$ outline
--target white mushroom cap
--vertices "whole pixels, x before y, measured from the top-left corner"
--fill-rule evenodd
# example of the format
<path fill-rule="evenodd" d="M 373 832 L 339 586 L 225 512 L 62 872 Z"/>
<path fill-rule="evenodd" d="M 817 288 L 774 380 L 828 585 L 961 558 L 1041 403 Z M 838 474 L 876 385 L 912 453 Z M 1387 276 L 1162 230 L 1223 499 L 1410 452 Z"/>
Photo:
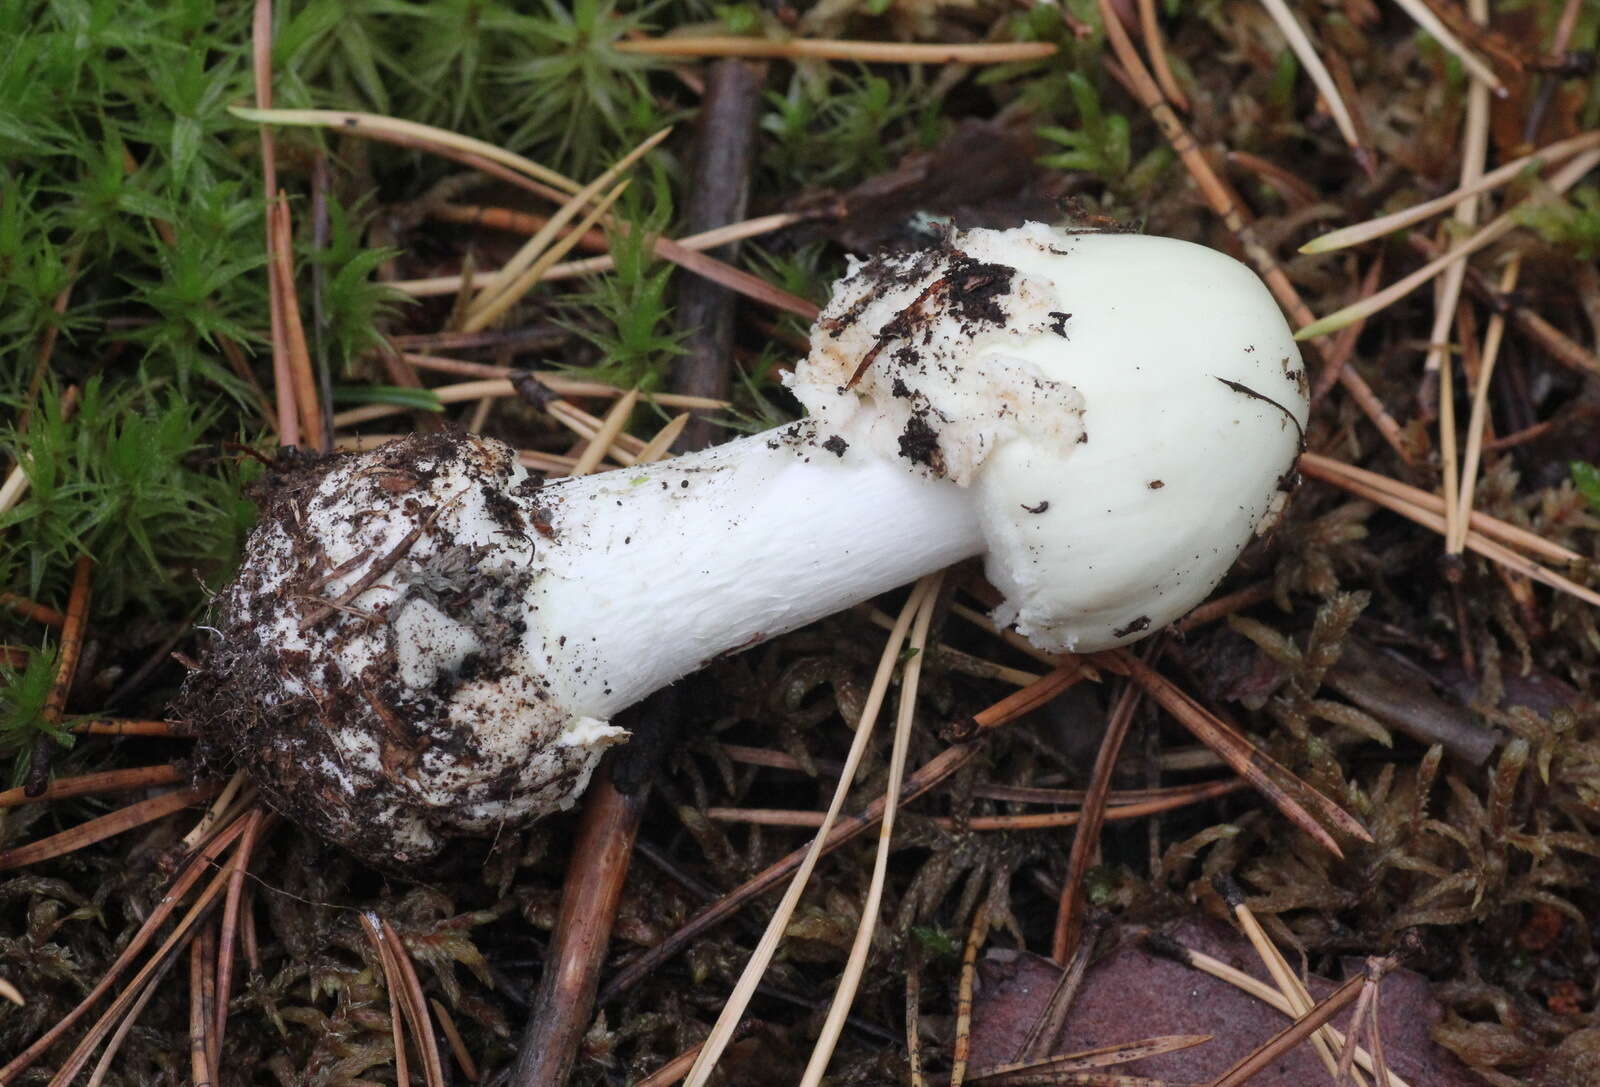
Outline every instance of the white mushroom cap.
<path fill-rule="evenodd" d="M 795 391 L 821 427 L 836 427 L 892 456 L 911 428 L 937 432 L 938 446 L 923 470 L 973 487 L 987 550 L 986 574 L 1007 599 L 995 616 L 1045 650 L 1086 652 L 1131 642 L 1179 617 L 1208 596 L 1250 539 L 1280 506 L 1308 412 L 1304 371 L 1297 346 L 1273 298 L 1252 271 L 1221 253 L 1183 241 L 1134 234 L 1068 233 L 1035 223 L 1013 231 L 971 230 L 951 241 L 970 261 L 966 269 L 921 254 L 889 261 L 892 289 L 886 291 L 852 269 L 819 322 L 812 355 L 796 372 Z M 980 277 L 993 266 L 1016 270 L 1016 277 L 992 302 L 1005 311 L 1005 328 L 967 328 L 949 315 L 881 348 L 870 370 L 847 389 L 863 351 L 871 349 L 880 331 L 942 277 Z M 830 338 L 829 327 L 848 315 L 849 331 Z"/>

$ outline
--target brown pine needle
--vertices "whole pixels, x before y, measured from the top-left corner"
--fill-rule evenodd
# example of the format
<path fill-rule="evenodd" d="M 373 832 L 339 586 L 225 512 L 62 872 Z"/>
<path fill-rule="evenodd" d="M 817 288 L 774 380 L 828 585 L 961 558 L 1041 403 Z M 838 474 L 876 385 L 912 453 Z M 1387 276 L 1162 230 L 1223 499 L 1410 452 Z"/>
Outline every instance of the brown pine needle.
<path fill-rule="evenodd" d="M 169 955 L 144 983 L 138 997 L 131 1005 L 110 1037 L 102 1054 L 87 1082 L 87 1087 L 102 1087 L 113 1063 L 127 1037 L 160 987 L 166 976 L 176 964 L 176 955 Z"/>
<path fill-rule="evenodd" d="M 971 1045 L 971 1024 L 977 969 L 977 955 L 987 937 L 990 925 L 988 905 L 986 901 L 980 904 L 972 920 L 962 956 L 957 995 L 955 1033 L 952 1049 L 952 1066 L 949 1079 L 949 1087 L 961 1087 L 965 1080 Z"/>
<path fill-rule="evenodd" d="M 440 357 L 407 353 L 401 357 L 408 364 L 417 368 L 507 383 L 486 394 L 477 391 L 452 393 L 453 385 L 434 389 L 444 403 L 475 399 L 483 395 L 516 395 L 515 382 L 530 379 L 562 397 L 577 399 L 614 399 L 627 393 L 627 389 L 601 382 L 577 379 L 564 372 L 523 370 L 513 367 L 492 365 Z M 717 410 L 731 407 L 731 401 L 667 392 L 640 392 L 641 400 L 664 407 Z M 463 387 L 477 384 L 469 381 Z"/>
<path fill-rule="evenodd" d="M 425 1087 L 444 1087 L 442 1061 L 418 975 L 404 942 L 387 919 L 380 919 L 381 930 L 399 970 L 408 1024 L 414 1036 L 423 1062 Z"/>
<path fill-rule="evenodd" d="M 1178 109 L 1186 113 L 1191 109 L 1189 102 L 1178 85 L 1172 71 L 1157 13 L 1155 0 L 1139 0 L 1138 6 L 1141 29 L 1147 50 L 1150 56 L 1155 77 L 1166 98 Z"/>
<path fill-rule="evenodd" d="M 1306 474 L 1336 485 L 1350 493 L 1382 506 L 1442 535 L 1446 527 L 1442 513 L 1434 513 L 1422 503 L 1395 496 L 1388 487 L 1381 487 L 1348 473 L 1327 470 L 1321 466 L 1307 463 L 1302 455 L 1302 467 Z M 1516 573 L 1574 596 L 1596 606 L 1600 606 L 1600 594 L 1554 572 L 1490 539 L 1487 534 L 1469 530 L 1466 540 L 1467 548 Z M 1557 546 L 1541 540 L 1546 548 Z M 1472 521 L 1484 515 L 1473 513 Z M 1443 501 L 1434 496 L 1426 496 L 1437 502 Z"/>
<path fill-rule="evenodd" d="M 375 914 L 367 911 L 360 914 L 359 919 L 364 933 L 378 956 L 388 997 L 393 1049 L 393 1063 L 396 1084 L 409 1087 L 410 1079 L 406 1054 L 403 1003 L 398 976 L 399 970 L 392 949 L 387 945 Z"/>
<path fill-rule="evenodd" d="M 1407 505 L 1443 516 L 1443 501 L 1439 496 L 1375 472 L 1315 453 L 1307 452 L 1301 455 L 1299 467 L 1308 475 L 1339 486 L 1347 479 L 1394 498 Z M 1552 562 L 1566 563 L 1582 561 L 1582 555 L 1545 539 L 1533 532 L 1483 513 L 1474 512 L 1466 520 L 1470 530 L 1508 545 L 1519 547 Z"/>
<path fill-rule="evenodd" d="M 723 36 L 683 37 L 618 41 L 612 46 L 619 52 L 661 56 L 726 57 L 841 60 L 861 63 L 970 64 L 1008 63 L 1049 57 L 1057 51 L 1052 43 L 1033 42 L 960 44 L 905 43 L 832 39 L 776 39 Z"/>
<path fill-rule="evenodd" d="M 1313 338 L 1336 331 L 1354 320 L 1377 313 L 1410 293 L 1450 266 L 1498 240 L 1520 225 L 1520 214 L 1528 208 L 1540 206 L 1552 196 L 1564 193 L 1600 163 L 1600 151 L 1588 151 L 1577 157 L 1550 179 L 1547 190 L 1534 194 L 1434 260 L 1384 290 L 1307 325 L 1294 334 L 1297 341 Z"/>
<path fill-rule="evenodd" d="M 1310 995 L 1261 926 L 1248 906 L 1242 891 L 1231 878 L 1219 876 L 1213 881 L 1234 914 L 1235 918 L 1274 982 L 1297 1016 L 1304 1016 L 1313 1005 Z M 1324 1030 L 1311 1034 L 1312 1046 L 1330 1076 L 1335 1075 L 1338 1065 L 1333 1053 L 1337 1045 Z M 1356 1087 L 1365 1087 L 1364 1082 L 1357 1078 Z"/>
<path fill-rule="evenodd" d="M 1104 816 L 1105 821 L 1129 820 L 1162 813 L 1239 791 L 1250 784 L 1241 777 L 1227 780 L 1175 787 L 1162 791 L 1168 795 L 1109 805 Z M 960 820 L 944 817 L 933 818 L 929 821 L 943 829 L 979 832 L 1053 829 L 1075 826 L 1082 820 L 1081 811 L 965 817 Z M 768 826 L 817 827 L 824 823 L 824 813 L 810 810 L 709 807 L 698 813 L 714 821 Z"/>
<path fill-rule="evenodd" d="M 1455 523 L 1447 526 L 1456 530 L 1447 538 L 1446 555 L 1459 556 L 1465 548 L 1467 526 L 1472 515 L 1477 477 L 1488 420 L 1488 391 L 1504 336 L 1506 317 L 1497 311 L 1491 318 L 1485 335 L 1469 420 L 1467 445 L 1459 482 L 1460 495 L 1457 507 L 1461 512 Z M 1514 255 L 1508 262 L 1499 285 L 1502 294 L 1515 289 L 1520 267 L 1520 258 Z"/>
<path fill-rule="evenodd" d="M 245 879 L 256 845 L 264 829 L 272 818 L 260 807 L 245 815 L 244 829 L 238 849 L 230 860 L 231 872 L 220 926 L 216 989 L 218 994 L 216 1010 L 215 1034 L 219 1047 L 225 1035 L 232 992 L 234 949 L 238 931 Z"/>
<path fill-rule="evenodd" d="M 654 252 L 657 256 L 733 291 L 770 307 L 795 314 L 808 321 L 813 320 L 821 313 L 820 307 L 806 299 L 778 287 L 749 272 L 737 268 L 671 240 L 660 237 L 654 244 Z"/>
<path fill-rule="evenodd" d="M 74 576 L 60 638 L 56 671 L 40 715 L 46 726 L 59 726 L 72 687 L 83 645 L 92 582 L 93 560 L 82 555 L 75 563 Z M 41 733 L 30 752 L 23 791 L 25 795 L 40 796 L 47 790 L 49 783 L 50 761 L 56 745 L 47 734 Z"/>
<path fill-rule="evenodd" d="M 162 944 L 130 982 L 127 988 L 106 1010 L 50 1081 L 50 1087 L 66 1087 L 74 1081 L 96 1046 L 112 1029 L 112 1025 L 122 1019 L 150 982 L 193 936 L 197 923 L 208 914 L 224 886 L 229 873 L 224 869 L 216 874 Z M 242 821 L 237 821 L 216 840 L 231 842 L 243 828 Z M 210 864 L 201 864 L 195 868 L 196 877 L 208 870 Z M 10 1082 L 5 1078 L 6 1070 L 0 1070 L 0 1082 Z"/>
<path fill-rule="evenodd" d="M 180 735 L 171 722 L 148 720 L 94 719 L 74 722 L 67 726 L 67 731 L 76 734 L 126 736 L 139 736 L 166 738 Z"/>
<path fill-rule="evenodd" d="M 1099 844 L 1114 772 L 1140 700 L 1141 689 L 1137 684 L 1127 683 L 1115 703 L 1093 766 L 1080 817 L 1080 824 L 1073 837 L 1056 915 L 1051 957 L 1057 964 L 1065 964 L 1077 946 L 1082 932 L 1082 907 L 1085 877 Z"/>
<path fill-rule="evenodd" d="M 1155 1037 L 1130 1043 L 1117 1043 L 1075 1052 L 1031 1059 L 986 1068 L 969 1077 L 974 1081 L 1034 1071 L 1061 1073 L 1088 1070 L 1137 1061 L 1202 1045 L 1212 1040 L 1213 1035 L 1172 1035 Z"/>
<path fill-rule="evenodd" d="M 270 212 L 273 230 L 269 253 L 273 288 L 277 293 L 282 317 L 286 359 L 292 391 L 292 404 L 298 418 L 300 435 L 309 448 L 319 451 L 326 450 L 316 381 L 294 282 L 293 261 L 293 231 L 287 193 L 280 190 Z"/>
<path fill-rule="evenodd" d="M 0 592 L 0 607 L 17 613 L 28 619 L 55 628 L 59 628 L 65 623 L 65 615 L 61 612 L 12 593 Z"/>
<path fill-rule="evenodd" d="M 1332 77 L 1308 35 L 1284 0 L 1259 0 L 1283 34 L 1290 47 L 1311 78 L 1348 146 L 1357 152 L 1363 148 L 1353 119 Z"/>
<path fill-rule="evenodd" d="M 1002 726 L 1047 703 L 1063 691 L 1092 675 L 1079 657 L 1068 657 L 1052 671 L 1028 686 L 1017 691 L 970 718 L 951 723 L 946 730 L 947 735 L 958 742 L 972 739 L 991 729 Z"/>
<path fill-rule="evenodd" d="M 463 1076 L 468 1082 L 475 1083 L 479 1081 L 480 1076 L 478 1068 L 467 1047 L 448 1009 L 437 998 L 430 998 L 429 1002 L 451 1049 L 453 1055 L 461 1070 Z"/>
<path fill-rule="evenodd" d="M 27 796 L 23 787 L 0 791 L 0 810 L 29 803 L 54 801 L 77 796 L 136 790 L 173 784 L 183 780 L 186 774 L 171 763 L 153 766 L 137 767 L 94 773 L 59 779 L 50 782 L 43 793 L 32 797 Z"/>
<path fill-rule="evenodd" d="M 1222 961 L 1169 939 L 1152 934 L 1144 941 L 1148 949 L 1230 984 L 1288 1017 L 1295 1017 L 1288 1000 L 1272 986 Z M 1356 1045 L 1355 1061 L 1365 1070 L 1374 1073 L 1377 1066 L 1374 1054 Z M 1325 1028 L 1338 1046 L 1353 1044 L 1354 1029 L 1349 1039 L 1330 1023 Z M 1407 1082 L 1391 1072 L 1389 1077 L 1395 1087 L 1412 1087 Z"/>
<path fill-rule="evenodd" d="M 44 1034 L 0 1070 L 0 1083 L 11 1083 L 47 1051 L 105 994 L 148 944 L 200 877 L 209 870 L 214 860 L 244 829 L 242 823 L 221 833 L 189 862 L 106 972 L 76 1007 L 61 1018 Z"/>
<path fill-rule="evenodd" d="M 1327 830 L 1306 809 L 1306 804 L 1344 833 L 1369 843 L 1372 839 L 1366 829 L 1343 809 L 1282 766 L 1138 658 L 1120 649 L 1098 656 L 1113 659 L 1169 713 L 1279 809 L 1284 816 L 1339 858 L 1344 854 Z"/>
<path fill-rule="evenodd" d="M 1296 210 L 1308 207 L 1318 202 L 1319 194 L 1309 183 L 1281 165 L 1249 152 L 1230 149 L 1226 156 L 1228 162 L 1245 168 L 1272 187 L 1290 208 Z"/>
<path fill-rule="evenodd" d="M 1585 151 L 1600 147 L 1600 131 L 1591 131 L 1553 143 L 1539 150 L 1498 167 L 1470 185 L 1460 187 L 1445 195 L 1375 219 L 1336 230 L 1312 240 L 1299 250 L 1304 254 L 1320 254 L 1363 243 L 1412 225 L 1452 209 L 1463 201 L 1502 186 L 1532 169 L 1559 163 Z"/>
<path fill-rule="evenodd" d="M 146 824 L 203 801 L 220 792 L 220 786 L 213 784 L 172 791 L 125 807 L 45 838 L 0 853 L 0 872 L 65 855 L 86 846 Z"/>

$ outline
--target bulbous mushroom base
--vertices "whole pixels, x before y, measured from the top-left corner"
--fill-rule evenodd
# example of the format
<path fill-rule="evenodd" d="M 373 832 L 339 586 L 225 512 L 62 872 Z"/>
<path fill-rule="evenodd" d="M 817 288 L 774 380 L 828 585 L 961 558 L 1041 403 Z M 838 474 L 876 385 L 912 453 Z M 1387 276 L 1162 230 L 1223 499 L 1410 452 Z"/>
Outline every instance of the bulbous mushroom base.
<path fill-rule="evenodd" d="M 625 734 L 600 721 L 573 720 L 529 656 L 526 600 L 541 568 L 536 556 L 538 487 L 503 445 L 462 435 L 418 435 L 358 458 L 335 456 L 295 468 L 270 480 L 240 574 L 214 604 L 214 642 L 186 683 L 176 711 L 197 732 L 201 764 L 215 773 L 244 769 L 272 807 L 380 867 L 411 867 L 435 858 L 452 835 L 484 834 L 568 807 L 581 795 L 604 747 Z"/>

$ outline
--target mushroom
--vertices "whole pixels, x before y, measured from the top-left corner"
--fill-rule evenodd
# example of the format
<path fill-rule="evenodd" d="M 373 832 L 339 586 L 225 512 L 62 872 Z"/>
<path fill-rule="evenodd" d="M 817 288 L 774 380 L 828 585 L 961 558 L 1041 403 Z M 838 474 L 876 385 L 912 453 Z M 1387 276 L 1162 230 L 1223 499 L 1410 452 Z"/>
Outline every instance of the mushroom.
<path fill-rule="evenodd" d="M 289 471 L 267 497 L 236 580 L 218 597 L 215 641 L 180 702 L 210 766 L 244 766 L 273 805 L 373 862 L 401 866 L 430 859 L 453 834 L 484 833 L 571 806 L 606 747 L 626 740 L 617 712 L 720 655 L 756 644 L 962 559 L 984 554 L 987 576 L 1006 597 L 995 616 L 1045 650 L 1083 652 L 1121 645 L 1154 632 L 1203 600 L 1283 502 L 1307 413 L 1304 373 L 1288 327 L 1260 280 L 1233 259 L 1194 244 L 1133 234 L 1073 232 L 1035 225 L 952 234 L 931 249 L 854 263 L 812 331 L 812 349 L 789 383 L 809 415 L 801 421 L 668 462 L 549 482 L 528 473 L 502 443 L 464 434 L 423 434 Z"/>

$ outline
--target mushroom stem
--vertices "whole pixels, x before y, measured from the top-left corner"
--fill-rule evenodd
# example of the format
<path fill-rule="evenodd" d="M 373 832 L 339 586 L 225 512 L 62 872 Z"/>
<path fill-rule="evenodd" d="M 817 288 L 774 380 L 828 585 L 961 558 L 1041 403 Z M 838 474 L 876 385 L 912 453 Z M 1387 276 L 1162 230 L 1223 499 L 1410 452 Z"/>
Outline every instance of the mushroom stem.
<path fill-rule="evenodd" d="M 532 590 L 542 625 L 558 640 L 591 644 L 572 666 L 584 669 L 572 692 L 574 712 L 603 719 L 721 654 L 772 638 L 983 551 L 983 537 L 971 489 L 911 473 L 903 465 L 818 435 L 813 424 L 801 422 L 659 464 L 552 483 L 538 493 L 550 509 L 557 546 L 546 552 L 549 569 Z"/>

